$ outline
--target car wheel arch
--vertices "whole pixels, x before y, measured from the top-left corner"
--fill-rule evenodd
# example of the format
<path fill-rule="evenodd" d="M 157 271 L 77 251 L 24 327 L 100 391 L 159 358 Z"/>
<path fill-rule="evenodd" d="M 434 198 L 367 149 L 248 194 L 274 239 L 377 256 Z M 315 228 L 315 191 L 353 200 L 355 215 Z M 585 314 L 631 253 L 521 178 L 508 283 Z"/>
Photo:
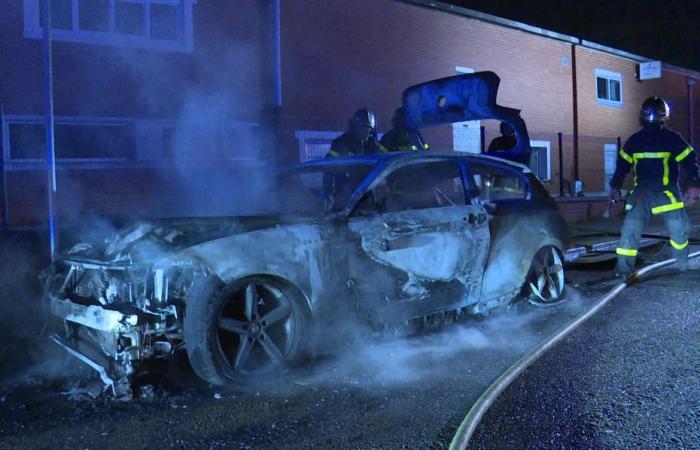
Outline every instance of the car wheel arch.
<path fill-rule="evenodd" d="M 532 260 L 541 248 L 550 246 L 555 248 L 563 260 L 563 253 L 564 243 L 553 236 L 546 236 L 535 245 L 529 246 L 519 258 L 515 258 L 503 250 L 511 248 L 515 243 L 504 241 L 495 240 L 492 245 L 482 281 L 481 302 L 510 295 L 517 296 L 526 281 Z"/>
<path fill-rule="evenodd" d="M 223 368 L 220 357 L 214 356 L 219 352 L 216 335 L 216 327 L 212 328 L 212 323 L 217 323 L 215 318 L 220 314 L 223 299 L 227 297 L 226 290 L 237 289 L 251 280 L 257 285 L 268 284 L 279 290 L 295 304 L 297 304 L 302 316 L 295 319 L 302 328 L 293 347 L 297 350 L 290 350 L 294 356 L 288 362 L 293 365 L 304 354 L 313 354 L 312 340 L 316 331 L 307 296 L 300 288 L 290 281 L 282 277 L 265 274 L 251 274 L 226 282 L 216 275 L 212 275 L 199 279 L 193 287 L 185 303 L 185 313 L 183 323 L 186 350 L 192 367 L 199 378 L 213 385 L 224 385 L 236 381 L 247 383 L 244 376 L 235 375 L 230 369 Z M 285 362 L 280 368 L 284 368 Z"/>

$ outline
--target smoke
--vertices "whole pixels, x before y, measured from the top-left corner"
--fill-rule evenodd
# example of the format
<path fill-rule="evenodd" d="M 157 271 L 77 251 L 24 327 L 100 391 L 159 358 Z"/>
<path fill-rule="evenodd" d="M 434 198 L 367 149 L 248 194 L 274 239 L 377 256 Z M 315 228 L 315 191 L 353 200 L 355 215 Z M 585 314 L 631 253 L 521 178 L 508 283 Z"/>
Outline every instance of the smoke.
<path fill-rule="evenodd" d="M 47 340 L 47 333 L 50 328 L 50 320 L 41 301 L 43 291 L 37 276 L 48 262 L 48 255 L 44 241 L 39 235 L 29 232 L 5 233 L 0 240 L 0 321 L 0 384 L 31 384 L 61 376 L 66 373 L 76 373 L 70 369 L 75 367 L 74 361 L 69 363 L 59 349 Z"/>
<path fill-rule="evenodd" d="M 358 326 L 350 343 L 309 369 L 292 374 L 294 383 L 303 387 L 325 385 L 333 386 L 344 385 L 355 386 L 370 390 L 419 386 L 423 383 L 448 382 L 467 379 L 473 383 L 487 383 L 546 337 L 591 306 L 591 299 L 574 289 L 567 286 L 567 300 L 557 306 L 548 308 L 536 307 L 524 301 L 495 311 L 486 317 L 477 316 L 464 318 L 456 323 L 444 326 L 441 330 L 429 334 L 381 340 L 377 337 L 369 338 L 365 328 Z"/>
<path fill-rule="evenodd" d="M 522 353 L 541 339 L 531 326 L 532 320 L 540 311 L 523 312 L 516 310 L 509 310 L 481 320 L 472 318 L 467 321 L 445 326 L 444 330 L 423 336 L 412 336 L 381 341 L 358 337 L 353 344 L 328 360 L 314 367 L 311 374 L 298 379 L 296 384 L 350 384 L 367 388 L 386 387 L 400 387 L 404 385 L 412 385 L 422 380 L 437 379 L 457 366 L 463 367 L 473 360 L 473 366 L 470 370 L 475 374 L 480 371 L 479 363 L 487 355 L 491 358 Z"/>
<path fill-rule="evenodd" d="M 229 215 L 251 210 L 264 199 L 265 187 L 272 164 L 265 160 L 267 152 L 263 149 L 271 142 L 273 133 L 269 126 L 258 123 L 235 121 L 236 109 L 240 104 L 229 99 L 237 97 L 230 86 L 222 86 L 214 92 L 196 89 L 188 93 L 177 123 L 173 139 L 172 167 L 160 172 L 160 178 L 165 180 L 170 197 L 177 200 L 177 211 L 167 211 L 171 214 L 191 216 L 216 215 Z"/>
<path fill-rule="evenodd" d="M 154 127 L 149 143 L 138 143 L 137 158 L 154 164 L 153 179 L 140 180 L 142 198 L 138 199 L 150 216 L 198 216 L 235 214 L 259 206 L 265 182 L 274 166 L 273 156 L 276 133 L 272 121 L 271 94 L 266 85 L 269 68 L 260 62 L 266 59 L 263 49 L 233 41 L 207 39 L 193 54 L 183 56 L 145 54 L 125 48 L 118 52 L 119 62 L 137 88 L 133 102 L 150 117 L 164 121 L 162 128 Z"/>

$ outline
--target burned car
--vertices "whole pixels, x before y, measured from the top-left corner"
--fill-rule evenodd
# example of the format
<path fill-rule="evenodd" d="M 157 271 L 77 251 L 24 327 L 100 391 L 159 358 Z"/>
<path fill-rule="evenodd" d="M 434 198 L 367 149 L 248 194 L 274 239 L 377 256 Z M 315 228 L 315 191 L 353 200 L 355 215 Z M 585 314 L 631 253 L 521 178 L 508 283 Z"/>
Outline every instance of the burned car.
<path fill-rule="evenodd" d="M 467 156 L 444 153 L 399 153 L 382 156 L 328 160 L 305 164 L 283 172 L 279 180 L 280 201 L 296 212 L 246 217 L 162 220 L 128 225 L 103 246 L 79 244 L 60 261 L 48 295 L 52 312 L 66 321 L 66 336 L 53 338 L 111 380 L 132 376 L 147 359 L 168 356 L 183 346 L 197 375 L 214 385 L 240 380 L 290 364 L 301 358 L 314 336 L 322 336 L 353 315 L 374 327 L 429 321 L 439 314 L 479 313 L 511 301 L 524 293 L 544 303 L 558 301 L 564 288 L 562 254 L 565 244 L 564 224 L 552 199 L 526 167 L 487 156 Z M 339 186 L 330 206 L 323 188 L 332 177 Z"/>
<path fill-rule="evenodd" d="M 143 371 L 153 360 L 166 359 L 184 349 L 197 376 L 214 385 L 250 381 L 293 365 L 348 324 L 363 324 L 370 330 L 422 326 L 467 314 L 479 314 L 525 296 L 544 305 L 560 301 L 564 288 L 563 251 L 566 247 L 565 226 L 554 201 L 526 166 L 490 156 L 431 152 L 405 152 L 313 161 L 283 170 L 273 183 L 276 195 L 268 213 L 234 217 L 164 219 L 130 224 L 101 244 L 79 244 L 65 254 L 48 278 L 47 299 L 51 312 L 65 323 L 65 334 L 52 336 L 57 343 L 99 372 L 103 380 L 117 392 L 127 388 L 129 378 Z"/>

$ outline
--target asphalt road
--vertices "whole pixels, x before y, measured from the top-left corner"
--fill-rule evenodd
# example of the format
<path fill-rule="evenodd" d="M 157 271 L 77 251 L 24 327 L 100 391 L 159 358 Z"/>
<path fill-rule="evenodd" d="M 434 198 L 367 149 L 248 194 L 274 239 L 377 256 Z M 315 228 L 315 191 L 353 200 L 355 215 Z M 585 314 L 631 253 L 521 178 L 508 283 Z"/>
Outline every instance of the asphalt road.
<path fill-rule="evenodd" d="M 157 388 L 151 399 L 120 402 L 109 400 L 74 400 L 63 394 L 71 388 L 71 382 L 59 378 L 50 385 L 41 374 L 43 365 L 30 371 L 33 378 L 23 384 L 21 375 L 0 393 L 0 448 L 91 448 L 336 448 L 441 448 L 447 446 L 468 408 L 493 379 L 538 341 L 588 306 L 591 302 L 572 291 L 571 300 L 555 308 L 539 308 L 525 303 L 482 320 L 449 326 L 441 332 L 417 338 L 355 344 L 339 354 L 318 361 L 311 367 L 289 373 L 283 381 L 254 390 L 216 391 L 205 388 L 182 390 L 173 387 Z M 55 363 L 51 370 L 60 375 Z"/>
<path fill-rule="evenodd" d="M 698 291 L 700 272 L 696 269 L 683 274 L 666 271 L 656 274 L 653 279 L 628 289 L 578 330 L 529 369 L 509 387 L 486 414 L 470 443 L 470 449 L 518 449 L 527 448 L 554 449 L 577 448 L 585 449 L 628 448 L 698 448 L 700 441 L 700 298 Z"/>

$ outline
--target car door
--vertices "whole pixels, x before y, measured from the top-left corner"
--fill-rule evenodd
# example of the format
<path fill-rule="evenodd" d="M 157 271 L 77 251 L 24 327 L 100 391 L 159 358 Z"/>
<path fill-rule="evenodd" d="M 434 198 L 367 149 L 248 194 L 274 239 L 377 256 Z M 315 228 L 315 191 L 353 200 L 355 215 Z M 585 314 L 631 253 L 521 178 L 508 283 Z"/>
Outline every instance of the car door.
<path fill-rule="evenodd" d="M 351 270 L 359 272 L 375 266 L 378 272 L 390 272 L 402 284 L 396 295 L 398 300 L 418 302 L 411 310 L 414 315 L 442 309 L 454 304 L 474 302 L 480 291 L 481 280 L 489 244 L 488 215 L 481 205 L 467 203 L 461 169 L 456 158 L 418 160 L 394 169 L 378 180 L 348 223 L 350 231 L 359 236 L 361 241 L 361 252 L 358 260 L 351 264 Z M 458 285 L 459 291 L 450 288 Z"/>

